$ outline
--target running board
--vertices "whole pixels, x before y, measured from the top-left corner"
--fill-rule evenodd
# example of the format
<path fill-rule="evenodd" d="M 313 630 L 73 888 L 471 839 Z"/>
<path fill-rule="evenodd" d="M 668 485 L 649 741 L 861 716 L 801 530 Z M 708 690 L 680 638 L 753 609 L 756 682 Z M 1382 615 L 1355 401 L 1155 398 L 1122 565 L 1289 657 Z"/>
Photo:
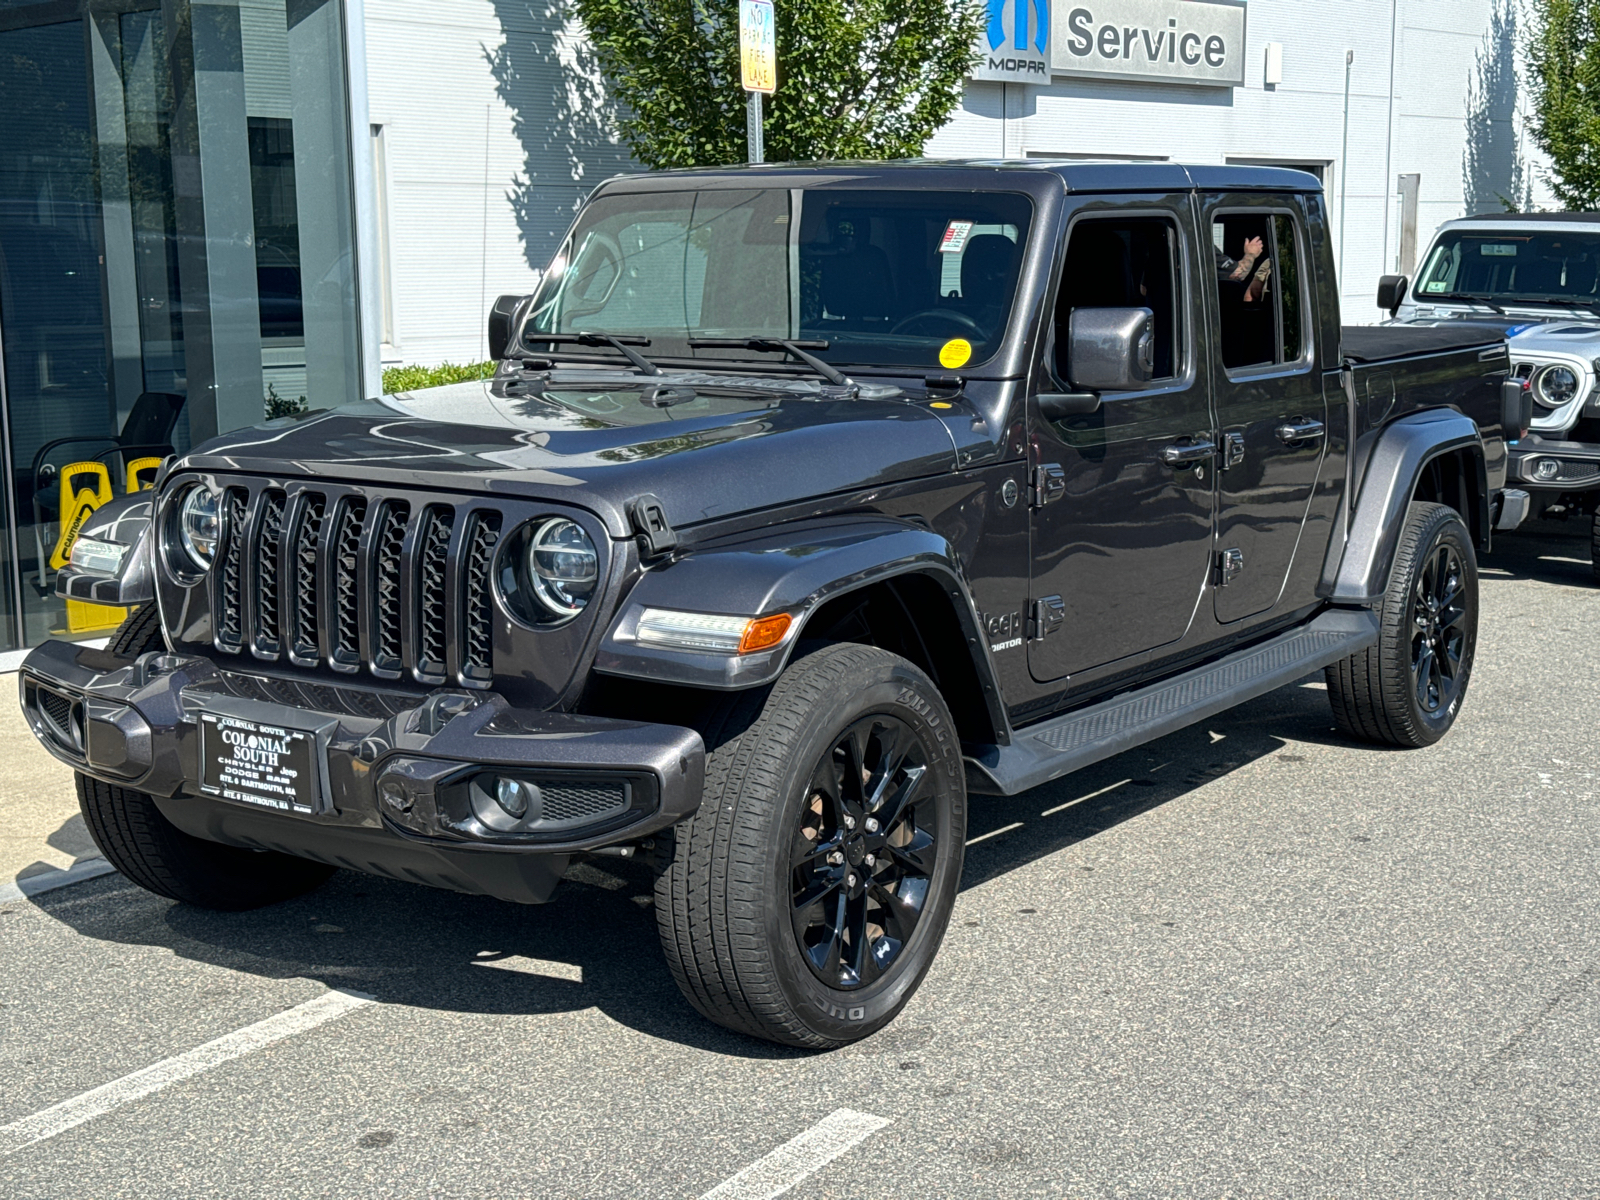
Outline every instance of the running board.
<path fill-rule="evenodd" d="M 1377 644 L 1379 629 L 1377 614 L 1364 610 L 1341 609 L 1325 611 L 1308 624 L 1185 673 L 1015 732 L 1011 745 L 987 747 L 981 756 L 966 758 L 968 790 L 975 794 L 1014 795 L 1193 724 L 1288 684 L 1313 671 Z"/>

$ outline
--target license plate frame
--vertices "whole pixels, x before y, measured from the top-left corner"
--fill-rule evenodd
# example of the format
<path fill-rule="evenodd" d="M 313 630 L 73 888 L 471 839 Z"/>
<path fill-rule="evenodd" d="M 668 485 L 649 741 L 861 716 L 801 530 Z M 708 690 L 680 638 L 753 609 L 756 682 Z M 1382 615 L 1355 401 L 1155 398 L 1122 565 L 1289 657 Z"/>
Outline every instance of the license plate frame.
<path fill-rule="evenodd" d="M 256 714 L 246 715 L 207 710 L 198 714 L 200 753 L 200 793 L 205 796 L 268 811 L 309 817 L 323 811 L 322 758 L 325 738 L 320 730 L 307 729 Z"/>

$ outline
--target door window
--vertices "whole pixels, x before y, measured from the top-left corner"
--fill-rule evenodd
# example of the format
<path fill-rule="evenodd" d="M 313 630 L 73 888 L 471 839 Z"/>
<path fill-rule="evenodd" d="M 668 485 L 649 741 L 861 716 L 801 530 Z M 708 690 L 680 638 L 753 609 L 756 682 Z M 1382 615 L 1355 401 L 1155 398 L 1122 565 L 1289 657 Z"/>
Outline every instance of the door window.
<path fill-rule="evenodd" d="M 1233 214 L 1218 216 L 1212 225 L 1219 308 L 1219 336 L 1222 362 L 1229 369 L 1300 362 L 1304 349 L 1304 317 L 1298 244 L 1293 218 L 1285 214 Z"/>
<path fill-rule="evenodd" d="M 1125 307 L 1146 308 L 1152 311 L 1155 343 L 1154 379 L 1174 378 L 1180 370 L 1177 229 L 1171 221 L 1160 217 L 1085 219 L 1073 228 L 1064 265 L 1056 312 L 1056 372 L 1062 381 L 1071 380 L 1069 334 L 1071 313 L 1078 308 Z"/>

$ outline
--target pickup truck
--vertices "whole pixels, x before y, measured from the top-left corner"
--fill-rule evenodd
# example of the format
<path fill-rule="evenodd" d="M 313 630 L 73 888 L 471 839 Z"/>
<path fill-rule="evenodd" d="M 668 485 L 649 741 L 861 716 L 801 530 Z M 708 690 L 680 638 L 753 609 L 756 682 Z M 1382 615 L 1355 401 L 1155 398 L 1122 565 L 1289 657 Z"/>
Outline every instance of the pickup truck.
<path fill-rule="evenodd" d="M 339 867 L 526 903 L 545 901 L 577 857 L 638 858 L 656 870 L 655 912 L 666 960 L 689 1002 L 713 1022 L 786 1044 L 830 1049 L 889 1023 L 930 969 L 958 893 L 970 797 L 1017 794 L 1325 668 L 1335 721 L 1355 739 L 1414 748 L 1440 739 L 1458 717 L 1472 672 L 1479 614 L 1477 573 L 1525 396 L 1497 330 L 1341 329 L 1326 207 L 1317 179 L 1294 171 L 1168 164 L 915 163 L 794 165 L 638 175 L 607 181 L 586 202 L 536 295 L 498 300 L 489 318 L 495 377 L 286 418 L 225 434 L 166 464 L 154 492 L 106 506 L 83 532 L 57 590 L 89 603 L 139 606 L 105 650 L 53 641 L 31 652 L 20 674 L 21 704 L 38 739 L 74 770 L 87 824 L 107 858 L 140 886 L 185 903 L 237 910 L 303 893 Z"/>
<path fill-rule="evenodd" d="M 1588 521 L 1595 578 L 1600 581 L 1600 330 L 1600 213 L 1557 213 L 1480 215 L 1446 223 L 1436 234 L 1413 289 L 1404 277 L 1386 277 L 1383 286 L 1395 324 L 1429 327 L 1469 324 L 1502 332 L 1510 345 L 1514 375 L 1525 381 L 1533 401 L 1530 433 L 1511 447 L 1506 506 L 1495 527 L 1511 528 L 1528 516 Z"/>

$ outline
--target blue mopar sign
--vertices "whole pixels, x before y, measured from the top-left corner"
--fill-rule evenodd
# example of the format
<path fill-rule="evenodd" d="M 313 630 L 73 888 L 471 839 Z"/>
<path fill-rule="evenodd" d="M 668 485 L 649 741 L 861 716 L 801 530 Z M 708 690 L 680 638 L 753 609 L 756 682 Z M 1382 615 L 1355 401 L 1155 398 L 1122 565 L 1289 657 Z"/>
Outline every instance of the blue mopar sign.
<path fill-rule="evenodd" d="M 1049 49 L 1050 19 L 1049 0 L 988 0 L 988 43 L 990 51 L 998 51 L 1009 41 L 1012 49 L 1026 52 L 1030 41 L 1030 9 L 1033 16 L 1033 43 L 1040 54 L 1047 54 Z M 1008 40 L 1006 27 L 1009 22 L 1011 32 Z"/>
<path fill-rule="evenodd" d="M 970 74 L 973 79 L 1007 82 L 1048 83 L 1050 75 L 1049 60 L 1051 35 L 1050 0 L 987 0 L 987 27 L 976 48 L 980 58 Z"/>

